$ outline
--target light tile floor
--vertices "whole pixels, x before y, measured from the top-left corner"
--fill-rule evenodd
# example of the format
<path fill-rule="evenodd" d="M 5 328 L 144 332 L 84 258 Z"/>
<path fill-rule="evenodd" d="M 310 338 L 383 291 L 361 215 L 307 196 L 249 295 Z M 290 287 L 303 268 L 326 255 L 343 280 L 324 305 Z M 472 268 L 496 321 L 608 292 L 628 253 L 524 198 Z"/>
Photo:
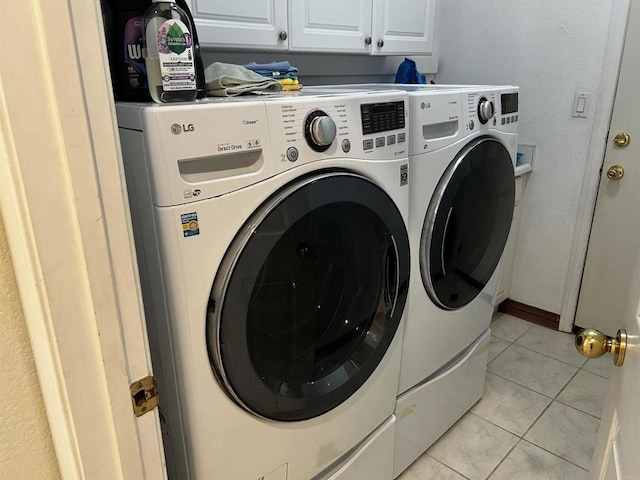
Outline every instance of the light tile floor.
<path fill-rule="evenodd" d="M 610 358 L 586 359 L 578 354 L 573 345 L 573 335 L 557 332 L 499 312 L 493 319 L 487 378 L 483 398 L 400 476 L 398 480 L 486 480 L 529 480 L 570 480 L 587 479 L 597 431 L 612 363 Z"/>

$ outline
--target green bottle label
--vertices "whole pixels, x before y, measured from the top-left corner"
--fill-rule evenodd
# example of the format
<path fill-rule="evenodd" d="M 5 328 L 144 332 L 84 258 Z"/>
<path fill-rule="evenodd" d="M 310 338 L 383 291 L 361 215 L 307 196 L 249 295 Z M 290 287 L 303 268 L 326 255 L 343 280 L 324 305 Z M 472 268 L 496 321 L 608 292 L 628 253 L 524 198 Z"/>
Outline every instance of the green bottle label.
<path fill-rule="evenodd" d="M 177 23 L 174 23 L 169 29 L 166 34 L 166 40 L 167 48 L 171 51 L 177 54 L 183 53 L 190 45 L 188 45 L 188 39 L 190 39 L 189 33 L 185 34 Z"/>
<path fill-rule="evenodd" d="M 157 43 L 162 81 L 162 87 L 164 91 L 196 90 L 195 68 L 192 37 L 186 25 L 178 19 L 169 19 L 160 26 L 157 33 Z"/>

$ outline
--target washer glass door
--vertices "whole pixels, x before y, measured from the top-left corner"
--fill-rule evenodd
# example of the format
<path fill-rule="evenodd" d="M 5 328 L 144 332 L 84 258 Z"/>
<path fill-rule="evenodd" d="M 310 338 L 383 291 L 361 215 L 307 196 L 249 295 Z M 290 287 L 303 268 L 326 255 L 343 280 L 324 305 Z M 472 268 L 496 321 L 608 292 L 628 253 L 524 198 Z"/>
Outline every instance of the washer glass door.
<path fill-rule="evenodd" d="M 406 301 L 409 271 L 409 250 L 406 229 L 400 212 L 385 192 L 365 178 L 350 173 L 325 172 L 296 181 L 274 194 L 245 224 L 226 253 L 213 285 L 207 321 L 207 341 L 214 372 L 228 395 L 241 406 L 261 417 L 285 421 L 298 421 L 318 416 L 336 407 L 354 393 L 376 369 L 396 333 Z"/>
<path fill-rule="evenodd" d="M 487 137 L 480 137 L 463 148 L 446 169 L 431 199 L 423 225 L 420 244 L 420 266 L 423 283 L 428 295 L 439 308 L 450 310 L 461 308 L 471 302 L 486 286 L 499 262 L 510 230 L 515 198 L 515 184 L 513 163 L 510 154 L 500 141 Z"/>

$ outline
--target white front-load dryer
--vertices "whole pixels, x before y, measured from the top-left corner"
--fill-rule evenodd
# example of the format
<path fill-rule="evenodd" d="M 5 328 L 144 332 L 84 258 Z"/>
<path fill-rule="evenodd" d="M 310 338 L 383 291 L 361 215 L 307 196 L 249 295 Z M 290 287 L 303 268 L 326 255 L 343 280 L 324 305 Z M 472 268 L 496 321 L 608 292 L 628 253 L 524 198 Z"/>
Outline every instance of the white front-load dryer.
<path fill-rule="evenodd" d="M 397 409 L 395 472 L 396 477 L 464 414 L 483 394 L 491 320 L 502 254 L 510 230 L 515 198 L 514 168 L 517 144 L 518 87 L 459 87 L 451 86 L 436 90 L 408 87 L 410 119 L 410 168 L 411 174 L 409 235 L 412 254 L 409 305 L 402 356 L 402 365 Z"/>
<path fill-rule="evenodd" d="M 219 100 L 170 105 L 117 104 L 118 119 L 154 369 L 158 379 L 168 471 L 172 479 L 307 480 L 313 478 L 390 480 L 393 469 L 394 408 L 399 378 L 404 309 L 409 279 L 407 143 L 406 92 L 360 94 Z"/>

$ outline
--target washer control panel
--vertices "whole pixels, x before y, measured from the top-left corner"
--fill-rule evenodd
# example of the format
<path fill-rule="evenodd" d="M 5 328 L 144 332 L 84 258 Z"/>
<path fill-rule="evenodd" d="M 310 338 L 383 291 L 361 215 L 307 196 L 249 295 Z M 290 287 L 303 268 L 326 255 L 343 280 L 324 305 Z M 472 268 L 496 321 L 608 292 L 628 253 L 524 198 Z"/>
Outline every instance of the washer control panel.
<path fill-rule="evenodd" d="M 394 92 L 365 92 L 357 94 L 309 97 L 277 98 L 265 102 L 272 146 L 282 168 L 290 168 L 292 164 L 332 158 L 363 158 L 375 160 L 382 160 L 400 158 L 408 156 L 407 107 L 407 93 L 400 91 Z"/>

